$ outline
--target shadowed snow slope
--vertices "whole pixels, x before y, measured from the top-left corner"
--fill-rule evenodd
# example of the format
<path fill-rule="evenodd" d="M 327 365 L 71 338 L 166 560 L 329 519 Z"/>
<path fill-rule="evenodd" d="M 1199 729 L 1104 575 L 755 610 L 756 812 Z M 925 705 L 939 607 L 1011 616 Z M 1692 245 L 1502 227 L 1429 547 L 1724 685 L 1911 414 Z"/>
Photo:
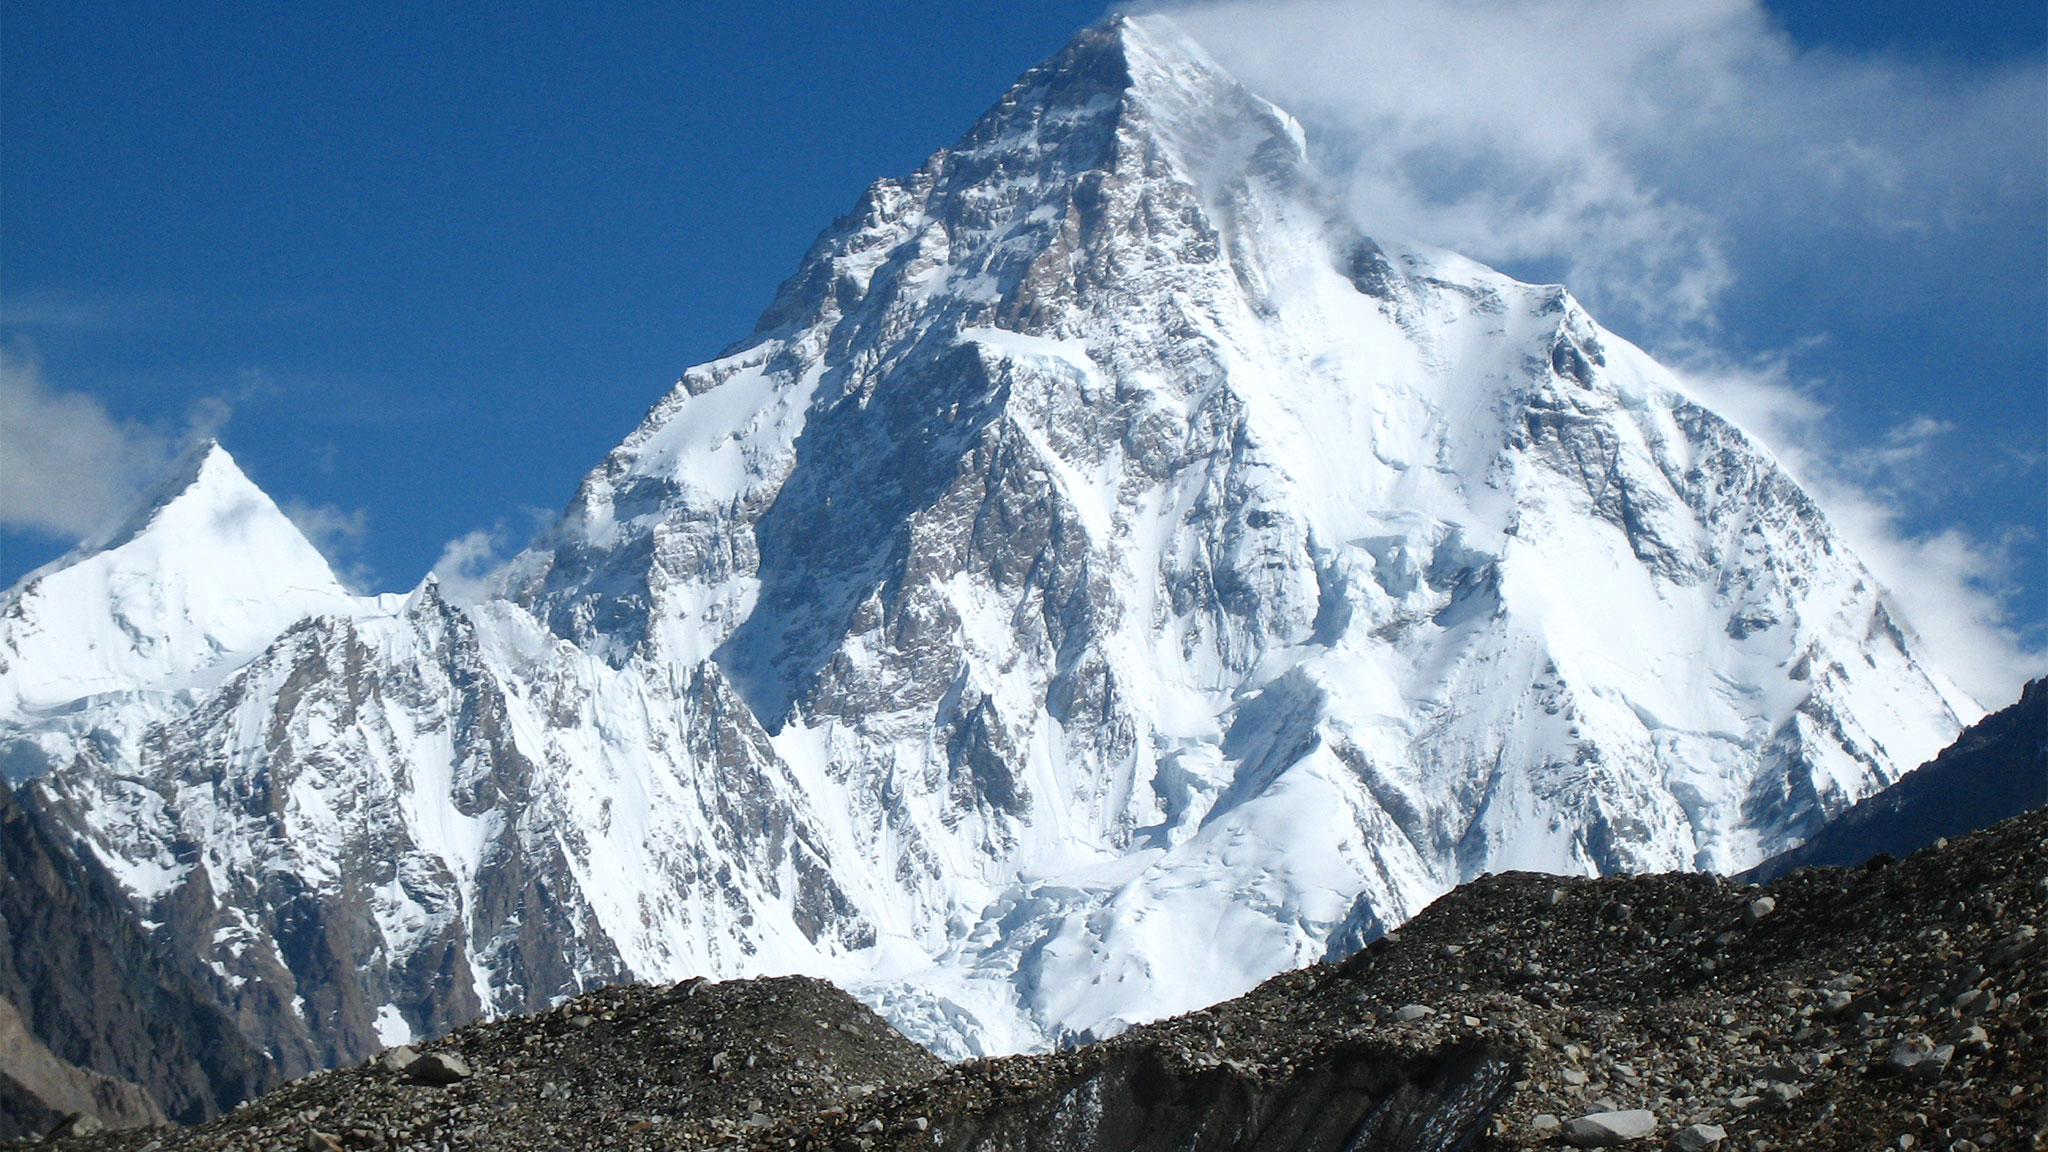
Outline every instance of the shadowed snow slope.
<path fill-rule="evenodd" d="M 1216 1002 L 1404 919 L 1465 878 L 1512 867 L 1582 874 L 1754 865 L 1934 753 L 1980 710 L 1923 663 L 1883 592 L 1769 455 L 1554 287 L 1523 285 L 1453 255 L 1374 242 L 1345 219 L 1309 164 L 1296 122 L 1240 87 L 1162 20 L 1100 24 L 1020 80 L 962 140 L 908 177 L 881 182 L 819 239 L 747 341 L 686 375 L 586 481 L 553 532 L 508 571 L 503 598 L 457 612 L 426 585 L 406 601 L 319 609 L 137 742 L 108 744 L 24 707 L 6 721 L 13 744 L 58 767 L 37 784 L 67 804 L 91 845 L 229 998 L 314 1062 L 352 1057 L 475 1012 L 532 1007 L 601 980 L 807 971 L 852 985 L 913 1037 L 951 1055 L 1033 1048 Z M 301 998 L 279 1024 L 255 998 L 258 986 Z"/>

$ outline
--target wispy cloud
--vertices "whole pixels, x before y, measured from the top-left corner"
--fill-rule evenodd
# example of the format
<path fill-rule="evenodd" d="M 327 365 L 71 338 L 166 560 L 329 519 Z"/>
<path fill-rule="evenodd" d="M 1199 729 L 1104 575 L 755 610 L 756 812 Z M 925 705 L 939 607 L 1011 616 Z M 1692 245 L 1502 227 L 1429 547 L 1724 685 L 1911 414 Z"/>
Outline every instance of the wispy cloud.
<path fill-rule="evenodd" d="M 445 597 L 453 604 L 464 606 L 481 602 L 495 594 L 495 576 L 504 563 L 503 546 L 490 530 L 478 529 L 448 542 L 432 569 Z"/>
<path fill-rule="evenodd" d="M 100 528 L 125 511 L 142 487 L 165 469 L 181 439 L 161 428 L 116 419 L 94 396 L 57 389 L 45 381 L 40 363 L 28 354 L 0 347 L 0 526 L 62 538 L 78 538 Z"/>
<path fill-rule="evenodd" d="M 0 296 L 0 330 L 21 331 L 102 332 L 119 325 L 119 310 L 106 300 L 85 298 L 68 295 L 23 295 L 16 292 Z"/>
<path fill-rule="evenodd" d="M 335 568 L 336 574 L 351 591 L 362 594 L 372 591 L 377 587 L 377 575 L 360 554 L 368 538 L 369 513 L 363 508 L 346 509 L 334 504 L 312 504 L 297 498 L 287 498 L 279 502 L 280 509 Z"/>
<path fill-rule="evenodd" d="M 446 599 L 457 606 L 476 604 L 502 593 L 506 567 L 517 552 L 553 522 L 557 514 L 545 509 L 528 506 L 521 509 L 526 521 L 523 525 L 501 521 L 489 528 L 474 530 L 448 542 L 432 570 Z"/>
<path fill-rule="evenodd" d="M 1640 340 L 1714 330 L 1723 296 L 1739 278 L 1758 274 L 1757 247 L 1812 249 L 1822 235 L 1923 234 L 1963 228 L 2037 204 L 2047 80 L 2038 60 L 1973 70 L 1797 50 L 1756 0 L 1543 0 L 1227 0 L 1164 6 L 1245 82 L 1307 121 L 1329 167 L 1346 179 L 1355 210 L 1371 231 L 1443 245 L 1487 262 L 1552 267 L 1596 313 Z"/>
<path fill-rule="evenodd" d="M 132 511 L 135 501 L 164 474 L 183 450 L 204 439 L 218 436 L 232 418 L 236 405 L 268 386 L 256 374 L 246 374 L 230 388 L 191 399 L 177 419 L 140 421 L 117 418 L 99 397 L 53 384 L 31 346 L 0 344 L 0 528 L 68 541 L 90 536 Z M 347 527 L 346 517 L 308 513 L 308 522 L 332 541 Z"/>

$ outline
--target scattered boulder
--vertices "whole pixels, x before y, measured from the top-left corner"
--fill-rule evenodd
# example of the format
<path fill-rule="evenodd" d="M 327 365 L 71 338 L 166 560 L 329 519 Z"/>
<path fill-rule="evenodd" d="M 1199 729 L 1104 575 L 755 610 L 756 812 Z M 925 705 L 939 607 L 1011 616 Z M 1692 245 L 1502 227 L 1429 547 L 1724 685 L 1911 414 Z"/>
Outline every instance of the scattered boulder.
<path fill-rule="evenodd" d="M 1973 1025 L 1960 1026 L 1944 1038 L 1944 1042 L 1954 1049 L 1956 1053 L 1966 1055 L 1981 1055 L 1989 1050 L 1989 1035 L 1982 1026 Z"/>
<path fill-rule="evenodd" d="M 1683 1128 L 1673 1135 L 1669 1145 L 1678 1152 L 1715 1152 L 1727 1138 L 1726 1130 L 1719 1125 L 1695 1123 Z"/>
<path fill-rule="evenodd" d="M 450 1051 L 439 1051 L 420 1056 L 406 1066 L 405 1071 L 410 1078 L 421 1083 L 444 1086 L 470 1079 L 475 1074 L 467 1061 L 458 1053 Z"/>
<path fill-rule="evenodd" d="M 1925 1034 L 1915 1034 L 1904 1038 L 1895 1047 L 1886 1062 L 1886 1068 L 1917 1081 L 1930 1082 L 1940 1079 L 1954 1057 L 1955 1047 L 1950 1044 L 1937 1045 Z"/>
<path fill-rule="evenodd" d="M 1987 960 L 1992 967 L 2004 967 L 2032 954 L 2038 946 L 2039 934 L 2033 925 L 2023 925 L 1997 943 L 1988 955 Z"/>
<path fill-rule="evenodd" d="M 55 1140 L 86 1136 L 101 1132 L 106 1127 L 95 1115 L 83 1112 L 75 1112 L 66 1117 L 51 1129 L 45 1136 L 46 1140 Z"/>
<path fill-rule="evenodd" d="M 1595 1112 L 1564 1123 L 1563 1136 L 1566 1142 L 1575 1147 L 1610 1147 L 1635 1142 L 1653 1134 L 1657 1128 L 1654 1113 L 1644 1109 Z"/>

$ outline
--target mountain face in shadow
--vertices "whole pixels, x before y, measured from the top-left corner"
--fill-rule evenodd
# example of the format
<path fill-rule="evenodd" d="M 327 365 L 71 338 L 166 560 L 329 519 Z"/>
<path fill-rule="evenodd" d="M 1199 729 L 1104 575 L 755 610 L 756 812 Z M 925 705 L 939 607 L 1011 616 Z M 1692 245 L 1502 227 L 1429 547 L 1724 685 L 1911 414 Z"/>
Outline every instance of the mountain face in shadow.
<path fill-rule="evenodd" d="M 2037 679 L 2027 684 L 2019 701 L 1971 726 L 1937 757 L 1901 778 L 1896 784 L 1842 812 L 1806 842 L 1742 874 L 1742 879 L 1760 883 L 1804 866 L 1855 866 L 1881 854 L 1900 859 L 1943 838 L 1959 836 L 2048 804 L 2048 679 Z"/>

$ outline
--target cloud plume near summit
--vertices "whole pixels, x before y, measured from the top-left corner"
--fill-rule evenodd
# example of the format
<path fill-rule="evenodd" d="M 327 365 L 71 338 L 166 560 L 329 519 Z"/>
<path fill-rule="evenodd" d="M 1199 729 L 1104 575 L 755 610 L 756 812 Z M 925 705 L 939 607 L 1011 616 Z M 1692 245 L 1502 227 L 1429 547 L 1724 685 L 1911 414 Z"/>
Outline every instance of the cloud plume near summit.
<path fill-rule="evenodd" d="M 162 430 L 119 420 L 93 395 L 54 388 L 46 379 L 40 361 L 29 355 L 0 346 L 0 526 L 63 538 L 87 535 L 124 511 L 140 489 L 171 462 L 175 440 Z"/>
<path fill-rule="evenodd" d="M 1327 165 L 1345 176 L 1357 215 L 1373 227 L 1498 263 L 1549 268 L 1610 322 L 1655 342 L 1717 326 L 1725 296 L 1739 282 L 1778 273 L 1770 266 L 1843 243 L 1849 234 L 1970 238 L 2010 227 L 2037 201 L 2044 83 L 2040 59 L 1972 68 L 1799 50 L 1754 0 L 1689 0 L 1653 6 L 1609 0 L 1426 0 L 1285 0 L 1275 3 L 1236 1 L 1170 7 L 1171 16 L 1244 81 L 1309 123 Z M 1791 253 L 1768 246 L 1798 237 Z"/>
<path fill-rule="evenodd" d="M 1897 429 L 1914 431 L 1929 468 L 1972 448 L 1946 431 L 1938 380 L 1917 395 L 1883 398 L 1901 410 L 1888 431 L 1847 433 L 1806 352 L 1838 337 L 1811 325 L 1787 340 L 1785 303 L 1827 297 L 1788 322 L 1819 326 L 1838 316 L 1913 324 L 1930 298 L 1957 315 L 2008 306 L 2027 339 L 2037 340 L 2048 164 L 2039 149 L 2048 120 L 2048 72 L 2040 55 L 1980 64 L 1800 48 L 1756 0 L 1690 0 L 1656 5 L 1604 0 L 1282 0 L 1158 5 L 1249 86 L 1304 120 L 1321 164 L 1338 177 L 1367 232 L 1447 247 L 1529 279 L 1563 281 L 1607 325 L 1647 347 L 1772 446 L 1824 502 L 1963 685 L 1989 702 L 2005 700 L 2043 663 L 2040 611 L 2013 580 L 2016 565 L 2037 562 L 2041 544 L 2022 523 L 2001 534 L 1948 526 L 1957 496 L 1921 491 L 1869 463 L 1897 453 Z M 2025 465 L 2021 482 L 2039 484 L 2038 463 Z"/>

